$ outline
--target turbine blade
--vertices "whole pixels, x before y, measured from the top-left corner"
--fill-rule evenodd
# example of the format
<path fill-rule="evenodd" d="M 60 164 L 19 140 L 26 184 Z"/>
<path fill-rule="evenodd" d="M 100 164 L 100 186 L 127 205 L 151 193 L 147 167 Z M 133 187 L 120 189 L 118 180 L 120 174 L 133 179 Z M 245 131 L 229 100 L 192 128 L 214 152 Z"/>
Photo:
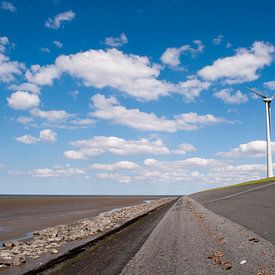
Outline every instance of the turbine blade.
<path fill-rule="evenodd" d="M 247 87 L 247 89 L 248 89 L 252 92 L 263 98 L 268 98 L 264 95 L 263 95 L 251 88 Z"/>

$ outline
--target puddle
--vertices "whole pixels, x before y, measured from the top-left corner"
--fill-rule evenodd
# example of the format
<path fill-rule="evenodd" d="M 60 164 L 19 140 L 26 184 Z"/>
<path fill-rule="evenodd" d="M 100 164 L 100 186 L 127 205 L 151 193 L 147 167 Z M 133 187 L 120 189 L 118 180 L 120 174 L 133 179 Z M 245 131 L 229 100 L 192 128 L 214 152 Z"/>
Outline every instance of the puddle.
<path fill-rule="evenodd" d="M 122 209 L 123 208 L 113 208 L 113 209 L 100 213 L 98 216 L 102 217 L 103 216 L 111 214 L 118 211 Z"/>

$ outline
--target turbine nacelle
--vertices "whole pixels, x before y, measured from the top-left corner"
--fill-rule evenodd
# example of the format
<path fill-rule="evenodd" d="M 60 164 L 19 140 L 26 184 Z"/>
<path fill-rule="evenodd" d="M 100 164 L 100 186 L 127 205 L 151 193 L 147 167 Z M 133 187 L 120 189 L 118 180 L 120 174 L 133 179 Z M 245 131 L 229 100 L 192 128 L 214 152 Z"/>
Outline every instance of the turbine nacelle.
<path fill-rule="evenodd" d="M 271 102 L 274 98 L 273 97 L 269 98 L 268 99 L 267 97 L 262 100 L 265 102 Z"/>

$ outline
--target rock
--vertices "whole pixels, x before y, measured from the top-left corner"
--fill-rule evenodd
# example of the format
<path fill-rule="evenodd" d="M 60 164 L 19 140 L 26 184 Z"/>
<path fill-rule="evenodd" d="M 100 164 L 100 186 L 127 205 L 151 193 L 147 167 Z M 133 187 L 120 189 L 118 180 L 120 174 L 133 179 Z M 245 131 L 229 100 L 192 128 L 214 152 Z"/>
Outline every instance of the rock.
<path fill-rule="evenodd" d="M 59 242 L 63 240 L 63 237 L 58 237 L 54 238 L 55 243 L 56 242 Z"/>
<path fill-rule="evenodd" d="M 51 249 L 50 253 L 51 252 L 53 254 L 57 254 L 58 252 L 58 250 L 56 249 Z"/>
<path fill-rule="evenodd" d="M 40 235 L 40 231 L 34 231 L 33 234 L 33 236 L 39 236 Z"/>
<path fill-rule="evenodd" d="M 8 257 L 12 256 L 12 252 L 9 250 L 5 250 L 0 252 L 0 257 Z"/>
<path fill-rule="evenodd" d="M 1 255 L 0 260 L 0 264 L 11 265 L 13 260 L 14 259 L 10 256 L 8 256 L 2 257 Z"/>
<path fill-rule="evenodd" d="M 7 248 L 11 248 L 15 246 L 16 246 L 17 243 L 13 241 L 9 240 L 3 242 L 3 247 Z"/>
<path fill-rule="evenodd" d="M 14 257 L 13 258 L 12 264 L 15 265 L 19 265 L 26 262 L 25 259 L 25 255 L 21 254 L 23 255 L 17 255 Z"/>

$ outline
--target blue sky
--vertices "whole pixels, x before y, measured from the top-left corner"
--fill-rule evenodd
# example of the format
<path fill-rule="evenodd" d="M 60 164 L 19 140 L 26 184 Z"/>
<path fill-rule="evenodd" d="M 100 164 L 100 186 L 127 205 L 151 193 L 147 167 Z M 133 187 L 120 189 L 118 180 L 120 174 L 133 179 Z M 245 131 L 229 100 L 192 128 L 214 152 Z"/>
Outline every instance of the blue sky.
<path fill-rule="evenodd" d="M 275 91 L 274 63 L 275 37 L 273 28 L 275 4 L 271 1 L 133 1 L 26 1 L 0 1 L 0 120 L 2 127 L 0 138 L 0 185 L 2 194 L 184 194 L 237 182 L 265 177 L 265 122 L 263 101 L 248 93 L 247 85 L 270 95 Z"/>

